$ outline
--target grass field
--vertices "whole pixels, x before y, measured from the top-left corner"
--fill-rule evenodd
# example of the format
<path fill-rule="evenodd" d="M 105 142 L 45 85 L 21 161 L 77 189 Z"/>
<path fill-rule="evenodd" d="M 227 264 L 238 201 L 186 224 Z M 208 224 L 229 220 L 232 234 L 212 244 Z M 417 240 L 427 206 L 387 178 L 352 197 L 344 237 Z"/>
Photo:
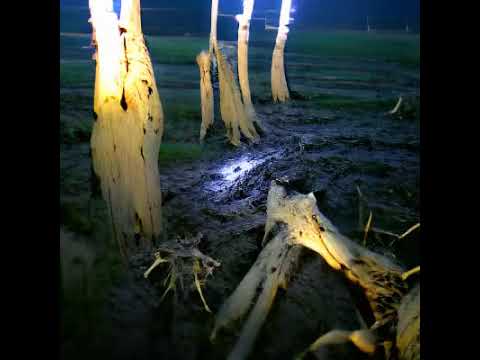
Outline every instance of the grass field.
<path fill-rule="evenodd" d="M 288 41 L 288 51 L 320 56 L 337 57 L 352 57 L 358 59 L 372 59 L 378 61 L 392 62 L 411 67 L 419 66 L 420 60 L 420 45 L 419 36 L 399 33 L 371 33 L 355 31 L 309 31 L 307 32 L 292 32 Z"/>
<path fill-rule="evenodd" d="M 315 98 L 318 104 L 329 108 L 370 109 L 375 106 L 386 107 L 391 100 L 359 99 L 347 93 L 334 93 L 315 89 L 314 83 L 343 82 L 347 88 L 350 83 L 355 83 L 352 89 L 364 83 L 396 81 L 388 69 L 381 69 L 376 64 L 392 64 L 402 71 L 418 73 L 420 58 L 419 36 L 415 35 L 392 33 L 372 33 L 348 31 L 309 31 L 307 32 L 292 32 L 289 38 L 286 56 L 289 75 L 293 88 L 297 85 L 307 95 Z M 164 142 L 185 142 L 196 140 L 200 121 L 198 74 L 195 58 L 199 51 L 208 48 L 208 37 L 169 37 L 147 36 L 146 38 L 154 64 L 156 77 L 165 112 L 165 135 Z M 90 41 L 90 34 L 64 34 L 60 36 L 61 57 L 60 70 L 60 86 L 62 90 L 82 90 L 80 95 L 65 94 L 61 96 L 61 111 L 68 111 L 72 118 L 72 112 L 79 110 L 79 117 L 91 116 L 85 109 L 90 101 L 94 82 L 94 65 L 91 59 L 92 49 L 88 48 Z M 275 33 L 252 34 L 250 57 L 252 91 L 258 98 L 269 98 L 269 64 Z M 74 104 L 81 104 L 82 110 Z M 365 62 L 357 65 L 361 61 Z"/>

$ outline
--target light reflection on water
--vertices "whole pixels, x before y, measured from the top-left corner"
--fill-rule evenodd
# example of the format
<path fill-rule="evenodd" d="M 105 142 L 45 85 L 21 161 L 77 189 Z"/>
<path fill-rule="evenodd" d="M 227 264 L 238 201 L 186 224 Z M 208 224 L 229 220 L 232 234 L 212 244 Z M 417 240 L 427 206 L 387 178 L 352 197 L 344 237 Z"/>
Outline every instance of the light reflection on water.
<path fill-rule="evenodd" d="M 221 168 L 220 169 L 220 173 L 226 181 L 234 181 L 256 166 L 260 164 L 266 160 L 257 160 L 249 159 L 244 157 L 229 163 Z"/>

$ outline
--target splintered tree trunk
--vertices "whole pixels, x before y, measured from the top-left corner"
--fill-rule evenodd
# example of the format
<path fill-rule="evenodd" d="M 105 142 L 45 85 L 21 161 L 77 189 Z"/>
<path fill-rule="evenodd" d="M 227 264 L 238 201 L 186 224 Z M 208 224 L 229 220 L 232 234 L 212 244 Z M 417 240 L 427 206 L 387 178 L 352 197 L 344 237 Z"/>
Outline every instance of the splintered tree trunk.
<path fill-rule="evenodd" d="M 254 0 L 243 0 L 243 15 L 237 15 L 237 19 L 239 23 L 238 34 L 238 73 L 241 92 L 244 105 L 252 120 L 259 124 L 259 121 L 255 113 L 251 98 L 251 94 L 249 82 L 248 61 L 248 51 L 249 33 L 250 23 L 254 6 Z"/>
<path fill-rule="evenodd" d="M 197 56 L 196 60 L 199 67 L 200 75 L 201 106 L 202 112 L 202 121 L 200 133 L 200 142 L 202 142 L 206 135 L 208 128 L 213 124 L 214 118 L 214 102 L 212 82 L 211 75 L 211 69 L 210 56 L 207 52 L 203 51 Z"/>
<path fill-rule="evenodd" d="M 242 135 L 253 142 L 257 142 L 259 138 L 258 134 L 253 123 L 253 119 L 242 101 L 242 97 L 231 66 L 218 46 L 217 34 L 218 0 L 212 0 L 211 15 L 210 49 L 209 54 L 214 67 L 218 67 L 218 72 L 220 92 L 220 104 L 221 116 L 227 130 L 227 136 L 230 142 L 236 146 L 240 145 Z M 203 122 L 201 131 L 203 131 Z"/>
<path fill-rule="evenodd" d="M 271 76 L 272 95 L 274 102 L 286 102 L 290 97 L 288 86 L 285 73 L 284 56 L 284 50 L 289 30 L 288 26 L 290 21 L 290 13 L 292 0 L 282 0 L 279 26 L 274 50 L 272 59 Z"/>
<path fill-rule="evenodd" d="M 120 249 L 124 255 L 139 247 L 150 248 L 162 232 L 161 217 L 161 198 L 158 162 L 159 149 L 163 132 L 163 112 L 151 62 L 141 29 L 140 0 L 122 0 L 120 22 L 112 7 L 112 0 L 90 0 L 91 21 L 95 34 L 97 47 L 94 104 L 95 121 L 91 141 L 92 157 L 94 170 L 100 181 L 103 196 L 107 203 L 112 222 L 114 236 L 119 243 Z"/>
<path fill-rule="evenodd" d="M 217 61 L 220 90 L 220 105 L 221 115 L 227 129 L 227 137 L 234 146 L 239 146 L 242 134 L 248 139 L 253 142 L 258 142 L 259 138 L 251 117 L 247 111 L 242 101 L 240 91 L 233 72 L 232 67 L 227 61 L 224 55 L 218 47 L 218 42 L 214 42 L 214 48 Z"/>

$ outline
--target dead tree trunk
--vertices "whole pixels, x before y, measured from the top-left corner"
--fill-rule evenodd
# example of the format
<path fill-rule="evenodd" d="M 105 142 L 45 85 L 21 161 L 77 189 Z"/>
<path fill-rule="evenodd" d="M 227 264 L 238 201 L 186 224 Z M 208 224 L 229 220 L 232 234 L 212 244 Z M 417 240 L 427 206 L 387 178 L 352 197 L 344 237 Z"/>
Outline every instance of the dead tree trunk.
<path fill-rule="evenodd" d="M 220 49 L 216 40 L 214 46 L 217 61 L 220 89 L 220 105 L 221 115 L 227 129 L 227 136 L 230 142 L 235 146 L 239 146 L 242 134 L 248 139 L 253 142 L 259 142 L 259 137 L 252 120 L 242 101 L 240 91 L 231 66 Z"/>
<path fill-rule="evenodd" d="M 200 142 L 204 141 L 208 128 L 213 124 L 214 118 L 214 102 L 212 82 L 211 75 L 211 65 L 210 56 L 207 52 L 203 51 L 197 56 L 196 60 L 199 67 L 200 75 L 201 106 L 202 112 L 202 121 L 200 133 Z"/>
<path fill-rule="evenodd" d="M 213 68 L 218 67 L 218 73 L 220 89 L 220 107 L 222 120 L 224 121 L 227 131 L 227 136 L 230 142 L 236 146 L 240 145 L 242 135 L 253 142 L 257 142 L 259 138 L 258 134 L 253 123 L 253 119 L 242 100 L 242 96 L 234 75 L 232 67 L 227 61 L 218 44 L 217 35 L 218 0 L 212 0 L 211 15 L 210 50 L 210 59 L 213 64 Z M 202 118 L 201 139 L 205 136 L 203 132 L 207 130 L 205 126 L 214 118 L 207 113 L 203 119 L 203 109 L 207 109 L 211 104 L 210 102 L 204 103 L 202 97 Z M 209 88 L 212 85 L 202 83 L 201 87 Z"/>
<path fill-rule="evenodd" d="M 271 77 L 272 94 L 274 102 L 286 102 L 290 97 L 288 86 L 285 73 L 284 56 L 284 50 L 289 30 L 288 26 L 290 21 L 290 13 L 292 0 L 282 0 L 280 18 L 278 31 L 276 39 L 276 42 L 272 58 Z"/>
<path fill-rule="evenodd" d="M 156 85 L 153 69 L 142 31 L 139 0 L 122 0 L 120 22 L 113 11 L 112 0 L 90 0 L 91 23 L 95 32 L 97 49 L 94 106 L 95 121 L 91 139 L 92 156 L 94 171 L 100 180 L 103 197 L 107 203 L 113 226 L 113 233 L 124 256 L 137 247 L 150 248 L 162 232 L 161 215 L 161 198 L 158 162 L 159 149 L 163 132 L 163 111 Z"/>
<path fill-rule="evenodd" d="M 254 6 L 254 0 L 243 0 L 243 14 L 236 16 L 239 23 L 238 34 L 238 73 L 241 92 L 244 105 L 248 114 L 249 114 L 253 121 L 260 125 L 253 106 L 251 98 L 251 94 L 249 82 L 248 59 L 249 28 Z"/>

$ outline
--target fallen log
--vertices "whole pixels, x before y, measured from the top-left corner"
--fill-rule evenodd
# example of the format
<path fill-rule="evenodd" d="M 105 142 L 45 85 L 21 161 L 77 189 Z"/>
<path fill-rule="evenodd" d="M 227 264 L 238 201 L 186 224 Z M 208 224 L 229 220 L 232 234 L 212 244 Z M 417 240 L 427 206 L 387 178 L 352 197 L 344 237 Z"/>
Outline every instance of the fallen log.
<path fill-rule="evenodd" d="M 262 290 L 243 328 L 239 338 L 228 358 L 238 360 L 247 358 L 252 350 L 257 336 L 272 306 L 279 287 L 286 288 L 299 258 L 302 247 L 307 247 L 316 252 L 334 269 L 340 271 L 351 281 L 362 289 L 367 299 L 374 317 L 374 324 L 368 324 L 368 328 L 349 331 L 335 329 L 323 335 L 302 354 L 300 358 L 308 352 L 316 352 L 321 346 L 351 342 L 364 352 L 373 353 L 382 343 L 388 356 L 393 346 L 397 346 L 395 337 L 383 332 L 385 328 L 396 327 L 399 317 L 407 312 L 398 312 L 398 307 L 409 290 L 406 278 L 417 270 L 406 272 L 402 267 L 386 257 L 371 251 L 342 235 L 339 231 L 318 209 L 313 192 L 307 195 L 299 194 L 288 195 L 284 187 L 272 180 L 267 202 L 267 217 L 263 242 L 265 246 L 255 263 L 234 292 L 222 306 L 217 316 L 210 340 L 215 340 L 220 329 L 227 327 L 235 321 L 244 317 L 250 309 L 258 289 Z M 411 344 L 412 335 L 408 335 L 408 340 L 401 339 L 401 346 L 415 355 L 416 346 L 403 344 Z M 419 333 L 413 320 L 406 326 L 415 334 Z M 269 234 L 278 231 L 272 240 L 268 241 Z M 416 359 L 408 355 L 400 359 L 407 360 Z"/>

